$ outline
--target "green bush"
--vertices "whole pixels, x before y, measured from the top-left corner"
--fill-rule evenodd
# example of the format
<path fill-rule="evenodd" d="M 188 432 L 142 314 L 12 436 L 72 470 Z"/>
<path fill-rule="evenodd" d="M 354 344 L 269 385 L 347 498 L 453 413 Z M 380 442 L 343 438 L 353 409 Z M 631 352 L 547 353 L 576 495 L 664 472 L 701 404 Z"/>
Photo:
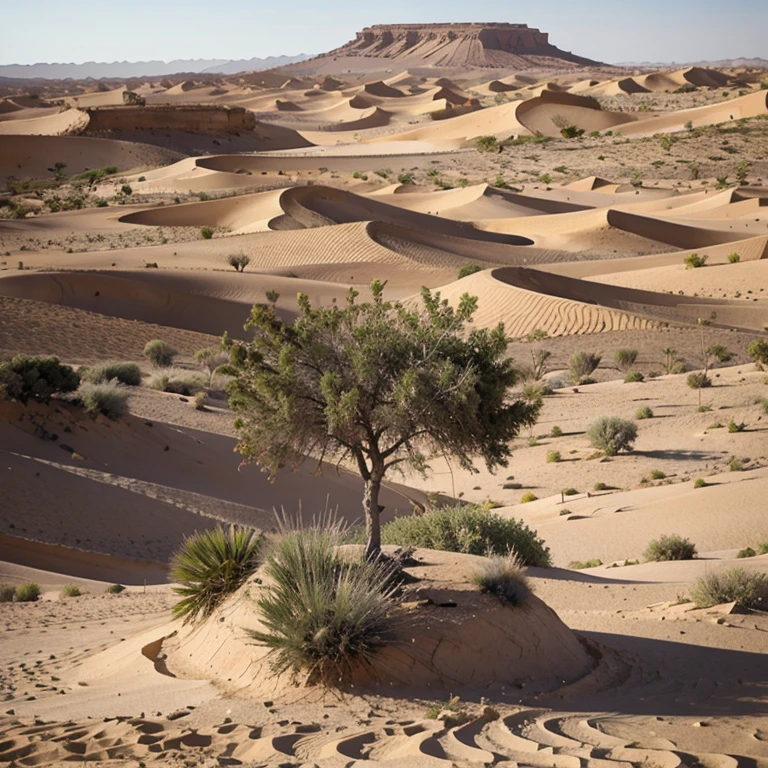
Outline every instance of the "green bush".
<path fill-rule="evenodd" d="M 551 429 L 550 436 L 553 438 L 557 438 L 562 437 L 563 433 L 562 429 L 558 426 L 553 426 L 552 431 Z"/>
<path fill-rule="evenodd" d="M 461 268 L 458 274 L 458 280 L 468 276 L 482 271 L 482 269 L 479 265 L 469 264 L 462 267 Z"/>
<path fill-rule="evenodd" d="M 560 132 L 563 138 L 570 139 L 577 138 L 581 136 L 585 133 L 585 130 L 572 125 L 561 128 Z"/>
<path fill-rule="evenodd" d="M 620 349 L 615 352 L 614 357 L 618 368 L 623 372 L 628 372 L 636 362 L 638 355 L 638 350 L 634 349 Z"/>
<path fill-rule="evenodd" d="M 5 584 L 0 584 L 0 603 L 5 603 L 12 602 L 14 598 L 15 593 L 15 589 L 13 586 Z"/>
<path fill-rule="evenodd" d="M 561 452 L 552 450 L 547 453 L 547 463 L 557 463 L 561 461 Z"/>
<path fill-rule="evenodd" d="M 227 263 L 239 272 L 243 272 L 246 266 L 250 263 L 251 259 L 248 255 L 241 253 L 227 255 Z"/>
<path fill-rule="evenodd" d="M 412 174 L 408 173 L 403 173 L 398 176 L 398 182 L 402 185 L 408 185 L 414 183 L 414 178 Z"/>
<path fill-rule="evenodd" d="M 762 573 L 748 573 L 741 569 L 733 569 L 723 572 L 711 572 L 696 580 L 691 589 L 691 597 L 698 608 L 706 608 L 725 603 L 735 602 L 740 606 L 747 609 L 764 608 L 768 602 L 768 577 Z"/>
<path fill-rule="evenodd" d="M 212 239 L 214 234 L 214 229 L 208 226 L 205 226 L 200 229 L 201 238 L 206 239 Z"/>
<path fill-rule="evenodd" d="M 105 591 L 106 593 L 111 594 L 119 594 L 125 591 L 126 587 L 121 584 L 111 584 Z"/>
<path fill-rule="evenodd" d="M 757 556 L 757 552 L 754 548 L 750 547 L 746 547 L 737 553 L 737 559 L 744 559 L 751 558 Z"/>
<path fill-rule="evenodd" d="M 755 362 L 768 367 L 768 341 L 763 339 L 756 339 L 748 347 L 747 352 L 750 358 Z"/>
<path fill-rule="evenodd" d="M 37 583 L 32 582 L 24 584 L 18 585 L 15 590 L 15 602 L 34 602 L 39 599 L 41 592 L 40 586 Z"/>
<path fill-rule="evenodd" d="M 657 469 L 658 470 L 652 470 L 651 475 L 652 479 L 657 480 L 662 480 L 667 477 L 665 472 Z"/>
<path fill-rule="evenodd" d="M 698 478 L 694 483 L 694 489 L 698 489 L 706 487 L 708 485 L 704 479 L 700 478 Z"/>
<path fill-rule="evenodd" d="M 81 588 L 77 585 L 71 584 L 69 585 L 65 585 L 62 591 L 62 597 L 78 597 L 82 595 Z"/>
<path fill-rule="evenodd" d="M 248 634 L 257 642 L 270 650 L 270 664 L 274 673 L 307 674 L 309 684 L 337 685 L 344 682 L 356 666 L 369 660 L 387 640 L 391 622 L 392 571 L 380 562 L 346 561 L 339 556 L 338 548 L 343 530 L 335 524 L 292 530 L 283 526 L 267 557 L 263 571 L 271 583 L 260 590 L 255 602 L 265 631 L 248 630 Z"/>
<path fill-rule="evenodd" d="M 483 593 L 490 594 L 497 598 L 502 604 L 515 607 L 522 604 L 529 594 L 530 590 L 523 566 L 514 554 L 503 556 L 494 556 L 484 563 L 480 571 L 473 575 L 473 580 Z"/>
<path fill-rule="evenodd" d="M 636 411 L 635 418 L 638 420 L 643 420 L 650 419 L 654 417 L 654 413 L 649 406 L 643 406 Z"/>
<path fill-rule="evenodd" d="M 603 563 L 601 559 L 597 558 L 592 560 L 586 561 L 570 561 L 568 568 L 572 570 L 581 570 L 593 568 L 601 566 Z"/>
<path fill-rule="evenodd" d="M 733 457 L 729 463 L 729 467 L 730 471 L 734 472 L 738 472 L 742 471 L 744 466 L 743 461 L 735 457 Z"/>
<path fill-rule="evenodd" d="M 130 412 L 128 404 L 129 394 L 122 385 L 113 380 L 99 384 L 95 384 L 88 382 L 83 382 L 77 391 L 77 395 L 83 404 L 87 412 L 92 415 L 101 414 L 111 420 L 116 420 L 125 416 Z"/>
<path fill-rule="evenodd" d="M 106 382 L 112 380 L 116 380 L 122 384 L 129 386 L 138 386 L 141 384 L 142 376 L 141 370 L 137 364 L 129 362 L 111 362 L 92 366 L 80 372 L 81 380 L 95 384 Z"/>
<path fill-rule="evenodd" d="M 602 482 L 596 482 L 592 488 L 596 491 L 604 491 L 608 489 L 608 487 L 606 483 Z"/>
<path fill-rule="evenodd" d="M 65 394 L 76 390 L 80 383 L 80 377 L 71 366 L 61 364 L 56 357 L 37 357 L 26 355 L 17 355 L 9 361 L 0 362 L 0 399 L 17 399 L 24 403 L 31 399 L 47 403 L 54 394 Z"/>
<path fill-rule="evenodd" d="M 575 488 L 569 488 L 562 490 L 562 495 L 565 496 L 574 496 L 579 494 L 579 491 Z"/>
<path fill-rule="evenodd" d="M 587 434 L 591 444 L 595 449 L 603 451 L 608 456 L 613 456 L 622 451 L 631 451 L 634 443 L 637 438 L 637 428 L 634 422 L 616 417 L 602 417 L 588 428 Z"/>
<path fill-rule="evenodd" d="M 153 366 L 159 368 L 165 368 L 171 366 L 177 353 L 172 347 L 165 342 L 159 339 L 149 340 L 145 346 L 143 352 L 145 357 L 147 357 Z"/>
<path fill-rule="evenodd" d="M 418 516 L 398 517 L 382 526 L 382 543 L 480 555 L 505 555 L 513 550 L 525 566 L 547 567 L 552 563 L 549 550 L 535 532 L 521 521 L 502 517 L 476 505 L 458 505 L 439 508 Z"/>
<path fill-rule="evenodd" d="M 706 255 L 701 256 L 696 253 L 693 253 L 684 258 L 684 263 L 687 269 L 691 269 L 704 267 L 709 257 Z"/>
<path fill-rule="evenodd" d="M 733 252 L 728 255 L 728 260 L 730 264 L 739 263 L 740 261 L 740 254 L 736 253 L 737 252 Z"/>
<path fill-rule="evenodd" d="M 576 352 L 570 358 L 569 365 L 571 380 L 576 384 L 583 384 L 589 379 L 591 375 L 598 367 L 601 361 L 601 355 L 583 352 Z"/>
<path fill-rule="evenodd" d="M 700 389 L 712 387 L 712 381 L 709 376 L 702 372 L 696 372 L 688 375 L 687 382 L 688 387 L 692 389 Z"/>
<path fill-rule="evenodd" d="M 133 191 L 130 185 L 124 183 L 121 187 L 121 191 L 124 195 L 128 196 L 132 195 Z"/>
<path fill-rule="evenodd" d="M 172 608 L 174 618 L 182 618 L 185 624 L 198 618 L 206 619 L 223 600 L 238 589 L 257 567 L 261 539 L 254 530 L 235 526 L 227 528 L 218 525 L 214 529 L 198 532 L 186 538 L 171 558 L 169 578 L 180 585 L 172 589 L 183 598 Z"/>
<path fill-rule="evenodd" d="M 481 136 L 476 139 L 475 145 L 478 152 L 499 152 L 500 149 L 498 139 L 492 135 L 484 135 L 486 136 Z"/>
<path fill-rule="evenodd" d="M 735 420 L 731 419 L 728 424 L 728 433 L 737 433 L 744 432 L 746 428 L 746 424 L 744 422 L 736 423 Z"/>
<path fill-rule="evenodd" d="M 530 492 L 526 492 L 521 498 L 521 504 L 529 503 L 538 500 L 538 497 L 534 493 Z"/>
<path fill-rule="evenodd" d="M 676 535 L 663 535 L 658 539 L 651 542 L 648 546 L 645 552 L 645 558 L 649 561 L 677 561 L 694 559 L 697 553 L 695 545 L 687 539 Z"/>
<path fill-rule="evenodd" d="M 198 392 L 205 388 L 206 383 L 204 378 L 200 373 L 188 371 L 184 369 L 168 368 L 156 372 L 149 380 L 149 387 L 161 391 L 188 397 L 194 396 Z"/>
<path fill-rule="evenodd" d="M 635 383 L 644 381 L 644 376 L 641 372 L 637 371 L 632 371 L 625 376 L 624 383 Z"/>

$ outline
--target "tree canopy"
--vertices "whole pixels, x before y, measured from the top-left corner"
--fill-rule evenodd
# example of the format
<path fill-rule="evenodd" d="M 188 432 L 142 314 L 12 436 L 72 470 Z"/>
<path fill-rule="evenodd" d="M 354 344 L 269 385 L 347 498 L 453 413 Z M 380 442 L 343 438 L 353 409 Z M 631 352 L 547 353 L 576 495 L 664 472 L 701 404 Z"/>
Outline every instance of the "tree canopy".
<path fill-rule="evenodd" d="M 245 327 L 255 333 L 250 343 L 226 340 L 237 375 L 230 388 L 230 405 L 238 414 L 239 452 L 273 477 L 284 466 L 295 468 L 308 457 L 320 461 L 353 462 L 365 483 L 363 505 L 368 536 L 367 555 L 374 558 L 380 553 L 379 490 L 386 472 L 405 465 L 423 473 L 434 456 L 453 457 L 464 468 L 475 470 L 473 460 L 480 457 L 490 470 L 505 465 L 511 453 L 509 443 L 523 426 L 534 424 L 539 406 L 510 396 L 518 375 L 506 353 L 508 339 L 502 324 L 490 330 L 467 328 L 477 307 L 477 298 L 463 295 L 456 307 L 424 287 L 420 303 L 385 302 L 383 282 L 371 283 L 372 301 L 360 302 L 358 292 L 350 290 L 345 306 L 313 307 L 305 294 L 299 294 L 299 314 L 291 324 L 279 321 L 273 303 L 255 306 Z"/>

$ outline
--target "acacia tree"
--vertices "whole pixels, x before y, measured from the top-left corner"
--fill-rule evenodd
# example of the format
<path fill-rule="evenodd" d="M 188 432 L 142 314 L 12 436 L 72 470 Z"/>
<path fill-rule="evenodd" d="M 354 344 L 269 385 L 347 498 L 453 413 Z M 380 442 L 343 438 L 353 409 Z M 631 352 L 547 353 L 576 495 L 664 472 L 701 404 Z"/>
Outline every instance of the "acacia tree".
<path fill-rule="evenodd" d="M 256 331 L 251 342 L 230 343 L 232 363 L 238 373 L 230 388 L 230 405 L 237 413 L 238 449 L 247 461 L 254 462 L 272 477 L 284 466 L 297 467 L 307 456 L 317 460 L 353 461 L 364 481 L 363 507 L 368 538 L 366 557 L 375 559 L 380 553 L 379 491 L 386 473 L 406 465 L 424 473 L 432 456 L 453 456 L 463 468 L 474 470 L 473 458 L 482 457 L 489 469 L 507 465 L 511 442 L 521 427 L 534 423 L 539 407 L 509 396 L 519 376 L 505 353 L 509 341 L 501 324 L 492 330 L 465 330 L 477 307 L 477 299 L 464 294 L 455 309 L 437 293 L 422 288 L 421 307 L 383 300 L 383 282 L 371 283 L 372 302 L 358 302 L 358 293 L 351 289 L 345 306 L 312 307 L 306 294 L 299 294 L 299 314 L 291 325 L 276 317 L 274 302 L 254 307 L 245 328 Z"/>

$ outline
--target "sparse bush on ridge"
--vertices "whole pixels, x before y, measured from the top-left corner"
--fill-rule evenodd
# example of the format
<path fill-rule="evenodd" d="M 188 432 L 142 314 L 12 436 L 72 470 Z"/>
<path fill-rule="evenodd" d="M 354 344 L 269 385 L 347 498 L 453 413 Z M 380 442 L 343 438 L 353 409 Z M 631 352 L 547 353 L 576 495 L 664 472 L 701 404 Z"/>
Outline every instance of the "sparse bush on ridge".
<path fill-rule="evenodd" d="M 106 588 L 105 592 L 109 594 L 119 594 L 127 588 L 121 584 L 112 584 Z"/>
<path fill-rule="evenodd" d="M 523 564 L 513 552 L 505 556 L 494 556 L 481 566 L 481 570 L 473 575 L 473 581 L 480 588 L 481 592 L 492 595 L 498 599 L 502 604 L 514 607 L 522 604 L 530 593 L 530 589 Z"/>
<path fill-rule="evenodd" d="M 613 456 L 622 451 L 631 451 L 634 443 L 637 438 L 637 428 L 635 422 L 617 417 L 603 417 L 590 425 L 587 434 L 592 447 L 602 451 L 608 456 Z"/>
<path fill-rule="evenodd" d="M 530 503 L 538 500 L 538 497 L 534 493 L 530 492 L 526 492 L 521 498 L 521 504 Z"/>
<path fill-rule="evenodd" d="M 239 272 L 243 272 L 246 266 L 250 263 L 251 259 L 248 255 L 241 253 L 237 254 L 230 254 L 227 258 L 227 263 Z"/>
<path fill-rule="evenodd" d="M 702 488 L 707 487 L 708 484 L 706 482 L 703 478 L 698 478 L 694 483 L 694 489 L 698 489 Z"/>
<path fill-rule="evenodd" d="M 179 584 L 172 590 L 183 597 L 172 608 L 174 618 L 183 619 L 185 623 L 201 618 L 205 620 L 224 599 L 238 589 L 257 567 L 261 538 L 253 529 L 231 526 L 227 529 L 219 525 L 214 529 L 198 532 L 186 538 L 170 560 L 169 579 Z"/>
<path fill-rule="evenodd" d="M 39 599 L 41 592 L 41 588 L 37 583 L 29 582 L 29 583 L 18 585 L 15 590 L 14 596 L 16 602 L 34 602 Z"/>
<path fill-rule="evenodd" d="M 559 463 L 561 460 L 561 452 L 552 450 L 547 453 L 547 463 Z"/>
<path fill-rule="evenodd" d="M 0 362 L 0 399 L 17 399 L 24 403 L 31 399 L 47 403 L 55 394 L 66 394 L 76 390 L 80 382 L 80 377 L 71 366 L 61 364 L 56 357 L 38 357 L 26 355 L 17 355 L 9 361 Z"/>
<path fill-rule="evenodd" d="M 154 339 L 147 342 L 144 348 L 144 356 L 148 358 L 152 365 L 157 368 L 166 368 L 172 365 L 177 352 L 172 347 L 162 340 L 158 339 Z"/>
<path fill-rule="evenodd" d="M 482 271 L 482 269 L 479 265 L 469 264 L 460 268 L 458 275 L 458 279 L 463 279 L 463 278 L 476 273 Z"/>
<path fill-rule="evenodd" d="M 672 561 L 689 560 L 694 559 L 697 553 L 695 545 L 689 540 L 678 535 L 663 535 L 658 539 L 652 541 L 648 546 L 644 554 L 645 558 L 649 561 Z"/>
<path fill-rule="evenodd" d="M 122 385 L 115 380 L 105 382 L 96 384 L 89 382 L 83 382 L 77 390 L 77 395 L 82 402 L 87 412 L 93 415 L 99 413 L 113 421 L 123 417 L 129 413 L 129 408 L 128 404 L 129 394 Z"/>
<path fill-rule="evenodd" d="M 122 384 L 129 386 L 138 386 L 141 384 L 142 376 L 141 370 L 137 364 L 129 362 L 109 362 L 88 367 L 80 372 L 81 380 L 95 384 L 101 383 L 112 380 L 116 380 Z"/>
<path fill-rule="evenodd" d="M 768 603 L 768 578 L 765 574 L 757 572 L 749 573 L 739 568 L 721 572 L 711 572 L 695 581 L 691 589 L 691 597 L 698 608 L 706 608 L 721 604 L 733 602 L 744 608 L 751 609 L 759 608 L 764 609 Z"/>
<path fill-rule="evenodd" d="M 382 526 L 382 543 L 480 555 L 504 555 L 513 550 L 525 566 L 548 567 L 551 562 L 549 549 L 533 530 L 521 521 L 503 517 L 476 505 L 458 505 L 438 508 L 421 515 L 398 517 Z"/>
<path fill-rule="evenodd" d="M 700 256 L 698 253 L 693 253 L 683 259 L 687 269 L 691 269 L 704 267 L 707 263 L 708 257 L 707 255 Z"/>
<path fill-rule="evenodd" d="M 638 383 L 644 381 L 644 376 L 641 372 L 637 371 L 631 371 L 625 376 L 624 383 Z"/>
<path fill-rule="evenodd" d="M 78 585 L 71 584 L 63 586 L 62 595 L 64 597 L 78 597 L 82 595 L 82 591 Z"/>
<path fill-rule="evenodd" d="M 603 565 L 603 560 L 597 558 L 587 561 L 571 561 L 567 567 L 572 570 L 581 570 L 599 567 L 599 566 Z"/>
<path fill-rule="evenodd" d="M 638 420 L 643 420 L 650 419 L 654 417 L 654 413 L 649 406 L 643 406 L 636 411 L 635 418 Z"/>

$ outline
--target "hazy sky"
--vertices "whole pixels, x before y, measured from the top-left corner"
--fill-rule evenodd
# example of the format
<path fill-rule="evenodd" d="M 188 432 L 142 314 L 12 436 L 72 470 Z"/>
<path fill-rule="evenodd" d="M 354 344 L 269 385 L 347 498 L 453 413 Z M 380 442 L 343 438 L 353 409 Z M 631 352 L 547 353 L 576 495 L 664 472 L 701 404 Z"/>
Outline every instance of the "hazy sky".
<path fill-rule="evenodd" d="M 119 3 L 114 0 L 39 0 L 5 4 L 0 25 L 0 63 L 72 62 L 194 58 L 235 59 L 304 53 L 321 53 L 346 43 L 362 27 L 378 23 L 493 21 L 524 23 L 550 33 L 550 42 L 565 50 L 608 62 L 631 61 L 683 61 L 762 56 L 768 58 L 768 0 L 542 0 L 515 3 L 496 0 L 384 0 L 374 3 L 363 0 L 288 0 L 283 2 L 259 0 L 131 0 Z"/>

